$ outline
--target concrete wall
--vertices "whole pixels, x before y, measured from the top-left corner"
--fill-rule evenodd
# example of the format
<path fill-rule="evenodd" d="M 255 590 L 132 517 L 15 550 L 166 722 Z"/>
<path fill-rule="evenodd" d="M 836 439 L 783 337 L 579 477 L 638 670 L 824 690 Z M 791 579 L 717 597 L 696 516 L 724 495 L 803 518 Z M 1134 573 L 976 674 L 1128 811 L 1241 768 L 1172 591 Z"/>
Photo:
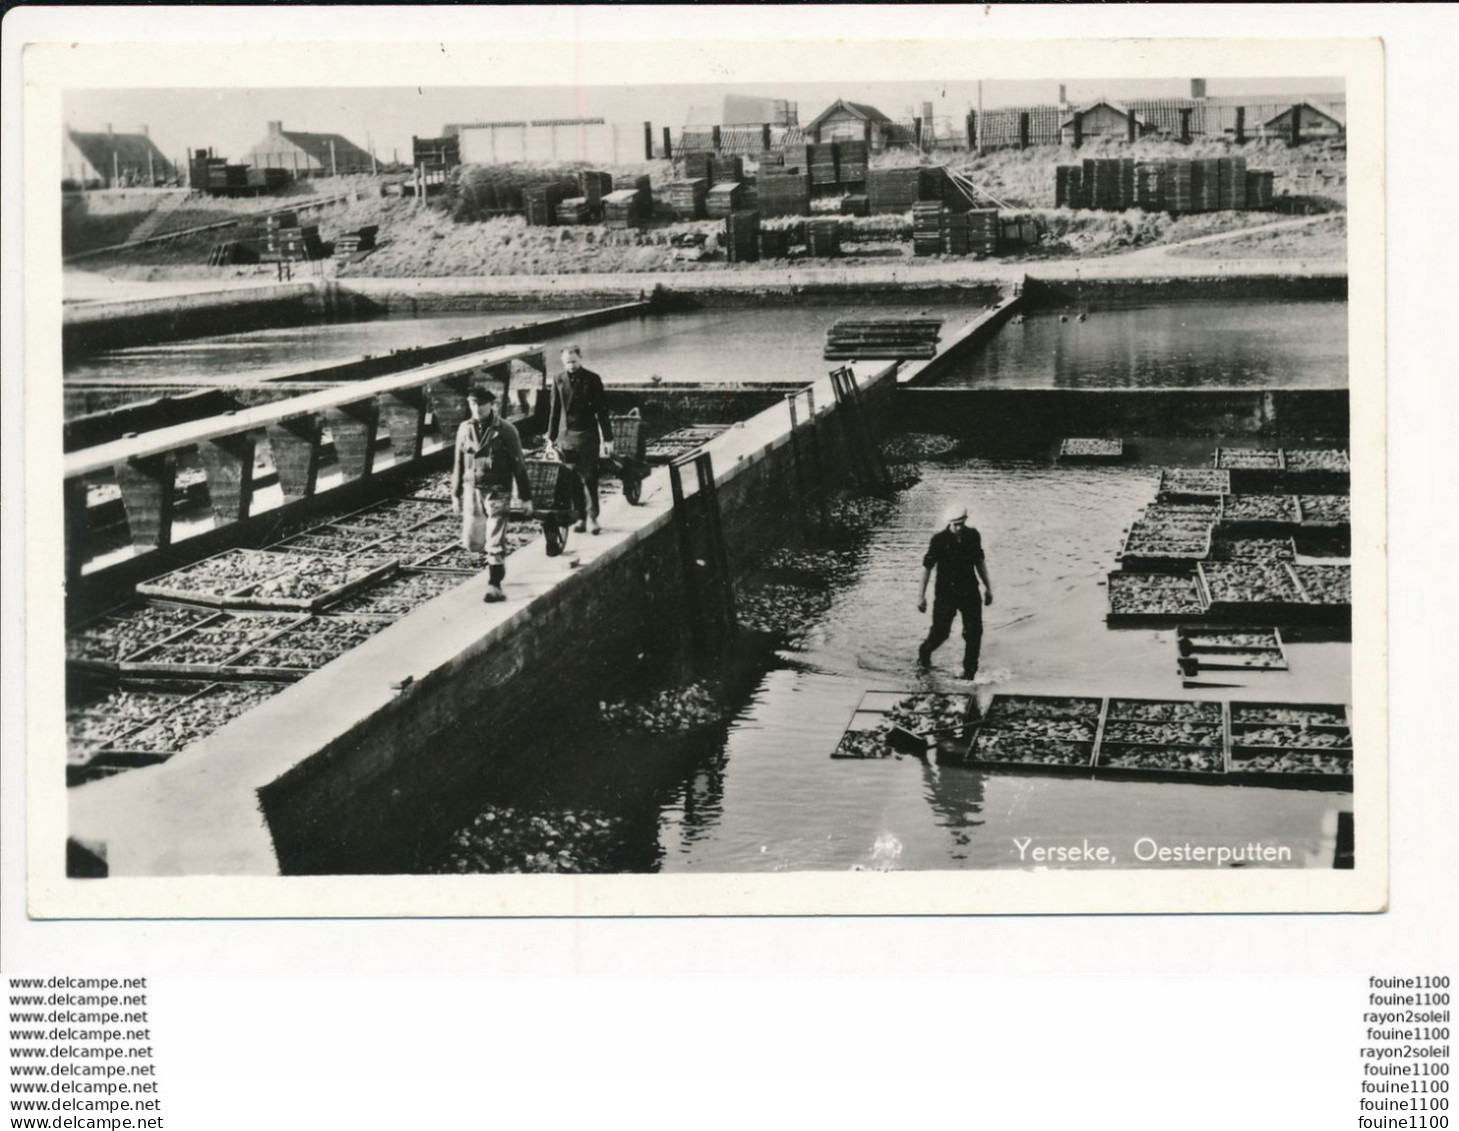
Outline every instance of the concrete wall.
<path fill-rule="evenodd" d="M 1201 436 L 1255 436 L 1346 444 L 1350 432 L 1347 390 L 1249 390 L 1152 389 L 1144 390 L 993 389 L 941 389 L 933 388 L 902 388 L 895 407 L 898 427 L 957 435 L 971 442 L 978 451 L 991 455 L 1044 454 L 1052 441 L 1068 436 Z"/>
<path fill-rule="evenodd" d="M 97 351 L 228 332 L 239 333 L 254 330 L 316 323 L 341 314 L 340 304 L 312 282 L 294 282 L 240 290 L 114 302 L 79 304 L 67 307 L 63 313 L 63 352 L 68 358 Z"/>

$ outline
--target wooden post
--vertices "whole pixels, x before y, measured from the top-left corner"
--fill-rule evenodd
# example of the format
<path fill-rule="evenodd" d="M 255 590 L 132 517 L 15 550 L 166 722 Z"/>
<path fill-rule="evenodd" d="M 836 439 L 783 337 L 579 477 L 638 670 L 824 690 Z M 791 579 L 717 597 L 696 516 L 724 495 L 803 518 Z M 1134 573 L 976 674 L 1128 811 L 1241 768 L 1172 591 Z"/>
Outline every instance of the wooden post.
<path fill-rule="evenodd" d="M 156 180 L 154 166 L 153 156 L 149 148 L 147 157 L 148 163 L 148 174 L 149 182 L 152 187 L 156 187 Z"/>
<path fill-rule="evenodd" d="M 380 411 L 384 418 L 391 441 L 393 464 L 396 466 L 419 458 L 422 452 L 423 428 L 425 408 L 425 397 L 422 389 L 409 389 L 385 395 L 380 402 Z"/>
<path fill-rule="evenodd" d="M 913 122 L 914 145 L 919 151 L 922 147 L 923 135 L 923 121 L 921 117 L 914 117 Z"/>
<path fill-rule="evenodd" d="M 667 126 L 662 128 L 663 146 L 663 154 L 665 160 L 671 160 L 673 155 L 671 135 L 671 128 Z"/>
<path fill-rule="evenodd" d="M 1138 139 L 1138 127 L 1136 117 L 1132 110 L 1127 115 L 1127 141 L 1132 144 Z"/>
<path fill-rule="evenodd" d="M 63 497 L 65 577 L 68 584 L 78 580 L 88 556 L 89 523 L 87 509 L 87 490 L 85 482 L 79 478 L 64 481 Z"/>
<path fill-rule="evenodd" d="M 772 148 L 771 133 L 771 127 L 769 123 L 762 123 L 761 128 L 761 145 L 762 151 L 768 151 Z"/>
<path fill-rule="evenodd" d="M 312 496 L 316 490 L 321 448 L 321 426 L 319 417 L 310 415 L 270 424 L 267 429 L 270 446 L 280 485 L 287 501 L 294 501 Z"/>
<path fill-rule="evenodd" d="M 722 141 L 722 132 L 719 124 L 712 126 L 712 149 L 717 154 L 721 151 Z"/>
<path fill-rule="evenodd" d="M 1077 149 L 1081 147 L 1083 139 L 1083 112 L 1076 110 L 1073 116 L 1073 147 Z"/>
<path fill-rule="evenodd" d="M 119 187 L 119 164 L 117 151 L 113 150 L 112 155 L 113 172 L 112 179 L 112 188 Z"/>
<path fill-rule="evenodd" d="M 651 161 L 654 157 L 653 148 L 653 142 L 652 125 L 650 121 L 643 122 L 644 132 L 645 160 Z"/>
<path fill-rule="evenodd" d="M 255 441 L 253 433 L 241 433 L 200 443 L 199 452 L 207 477 L 210 505 L 219 526 L 248 518 L 253 492 Z"/>
<path fill-rule="evenodd" d="M 1291 112 L 1291 121 L 1290 144 L 1293 149 L 1301 144 L 1301 103 L 1292 105 Z"/>
<path fill-rule="evenodd" d="M 337 165 L 335 145 L 331 137 L 329 144 L 330 148 L 331 168 L 331 176 L 337 178 L 338 174 Z"/>
<path fill-rule="evenodd" d="M 118 466 L 116 472 L 133 544 L 138 549 L 165 548 L 170 545 L 175 496 L 176 466 L 176 452 L 169 452 L 126 462 Z"/>
<path fill-rule="evenodd" d="M 349 481 L 370 477 L 373 471 L 380 411 L 373 398 L 327 410 L 326 419 L 333 439 L 336 455 L 344 481 Z"/>
<path fill-rule="evenodd" d="M 370 150 L 371 166 L 371 171 L 372 175 L 376 175 L 378 172 L 376 157 L 375 152 L 372 145 Z"/>
<path fill-rule="evenodd" d="M 966 116 L 965 123 L 967 142 L 967 147 L 970 152 L 976 151 L 977 145 L 977 132 L 976 111 L 969 111 Z"/>
<path fill-rule="evenodd" d="M 1245 134 L 1245 106 L 1236 107 L 1235 116 L 1235 139 L 1238 144 L 1244 144 L 1246 139 Z"/>
<path fill-rule="evenodd" d="M 1019 149 L 1027 149 L 1030 144 L 1030 116 L 1028 112 L 1020 112 L 1019 117 Z"/>
<path fill-rule="evenodd" d="M 1191 140 L 1191 124 L 1192 108 L 1186 107 L 1180 109 L 1180 141 L 1184 144 L 1189 144 Z"/>

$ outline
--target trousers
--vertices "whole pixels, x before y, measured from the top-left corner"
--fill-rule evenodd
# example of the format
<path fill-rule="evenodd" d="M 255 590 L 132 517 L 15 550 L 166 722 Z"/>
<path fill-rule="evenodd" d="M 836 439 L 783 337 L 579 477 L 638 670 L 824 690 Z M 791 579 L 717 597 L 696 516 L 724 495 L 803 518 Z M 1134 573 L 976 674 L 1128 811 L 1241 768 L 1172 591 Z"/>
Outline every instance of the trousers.
<path fill-rule="evenodd" d="M 599 516 L 598 477 L 598 446 L 595 436 L 591 442 L 583 441 L 577 446 L 562 446 L 559 450 L 562 461 L 572 473 L 573 507 L 580 519 L 586 516 L 596 520 Z"/>
<path fill-rule="evenodd" d="M 489 564 L 495 566 L 503 565 L 507 547 L 507 529 L 509 514 L 509 492 L 497 489 L 483 490 L 469 484 L 463 494 L 462 519 L 462 545 L 466 550 L 478 553 L 485 552 Z"/>
<path fill-rule="evenodd" d="M 930 631 L 921 648 L 922 657 L 927 658 L 950 637 L 953 619 L 961 614 L 964 645 L 964 673 L 970 678 L 976 673 L 979 665 L 983 630 L 982 619 L 982 606 L 980 594 L 975 591 L 969 594 L 939 595 L 934 599 Z"/>

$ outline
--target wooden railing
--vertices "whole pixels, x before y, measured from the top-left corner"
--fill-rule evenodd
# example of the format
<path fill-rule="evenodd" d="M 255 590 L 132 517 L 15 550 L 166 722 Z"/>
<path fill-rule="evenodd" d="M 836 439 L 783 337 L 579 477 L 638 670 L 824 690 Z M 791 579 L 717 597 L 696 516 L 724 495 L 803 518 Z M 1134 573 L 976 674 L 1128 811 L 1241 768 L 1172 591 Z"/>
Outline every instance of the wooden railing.
<path fill-rule="evenodd" d="M 467 391 L 475 383 L 493 388 L 505 413 L 531 412 L 531 390 L 520 389 L 517 403 L 512 400 L 512 365 L 524 365 L 540 374 L 545 387 L 545 358 L 540 343 L 493 348 L 427 366 L 151 431 L 66 454 L 64 463 L 67 578 L 78 578 L 90 551 L 87 497 L 88 479 L 114 471 L 135 550 L 161 549 L 171 545 L 179 455 L 196 450 L 206 476 L 210 503 L 217 526 L 240 521 L 250 516 L 255 484 L 255 450 L 260 432 L 267 440 L 286 504 L 318 494 L 324 428 L 330 432 L 343 485 L 373 475 L 381 425 L 388 436 L 393 468 L 422 458 L 428 411 L 444 443 L 450 443 L 460 422 L 468 416 Z"/>

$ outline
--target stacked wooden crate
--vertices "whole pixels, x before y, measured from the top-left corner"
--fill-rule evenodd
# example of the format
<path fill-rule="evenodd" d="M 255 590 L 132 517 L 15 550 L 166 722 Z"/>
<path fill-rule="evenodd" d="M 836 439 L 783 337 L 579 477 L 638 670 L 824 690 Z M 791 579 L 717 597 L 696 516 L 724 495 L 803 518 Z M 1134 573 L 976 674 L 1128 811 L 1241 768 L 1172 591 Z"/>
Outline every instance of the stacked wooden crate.
<path fill-rule="evenodd" d="M 944 212 L 941 218 L 942 232 L 942 252 L 949 255 L 965 256 L 970 253 L 969 231 L 969 219 L 972 214 L 968 212 L 954 212 L 949 210 Z"/>
<path fill-rule="evenodd" d="M 724 218 L 729 216 L 738 206 L 741 195 L 742 185 L 736 181 L 729 181 L 716 184 L 708 190 L 705 200 L 705 211 L 710 218 Z"/>
<path fill-rule="evenodd" d="M 612 192 L 603 198 L 604 225 L 611 229 L 625 229 L 640 223 L 639 196 L 636 190 L 626 189 Z"/>
<path fill-rule="evenodd" d="M 595 209 L 590 205 L 588 197 L 570 197 L 558 202 L 556 209 L 556 219 L 559 224 L 583 224 L 591 222 L 594 218 Z"/>
<path fill-rule="evenodd" d="M 558 205 L 563 201 L 572 197 L 576 191 L 576 183 L 568 181 L 534 185 L 525 189 L 523 193 L 528 226 L 552 226 L 558 223 L 557 212 Z"/>
<path fill-rule="evenodd" d="M 378 230 L 378 225 L 368 225 L 353 231 L 341 233 L 334 238 L 334 256 L 340 258 L 374 249 Z"/>
<path fill-rule="evenodd" d="M 272 259 L 295 260 L 312 260 L 324 258 L 324 249 L 317 225 L 298 225 L 295 212 L 273 214 L 265 219 L 265 254 Z"/>
<path fill-rule="evenodd" d="M 843 141 L 835 144 L 839 183 L 852 187 L 864 185 L 868 174 L 869 147 L 865 141 Z"/>
<path fill-rule="evenodd" d="M 1220 194 L 1223 208 L 1233 210 L 1244 210 L 1248 207 L 1246 189 L 1246 157 L 1237 157 L 1220 158 Z"/>
<path fill-rule="evenodd" d="M 1220 206 L 1219 190 L 1220 178 L 1219 158 L 1205 158 L 1192 160 L 1192 196 L 1193 210 L 1199 212 L 1217 211 Z"/>
<path fill-rule="evenodd" d="M 924 256 L 938 254 L 943 250 L 944 210 L 941 201 L 925 201 L 913 205 L 913 234 L 914 256 Z"/>
<path fill-rule="evenodd" d="M 710 161 L 710 174 L 708 181 L 712 184 L 721 184 L 727 182 L 734 182 L 738 183 L 744 181 L 743 158 L 737 155 L 732 156 L 716 155 Z"/>
<path fill-rule="evenodd" d="M 707 184 L 712 182 L 712 172 L 713 154 L 706 152 L 685 153 L 681 158 L 682 174 L 682 179 L 688 180 L 699 179 L 704 180 Z"/>
<path fill-rule="evenodd" d="M 790 231 L 780 228 L 762 228 L 759 233 L 760 249 L 760 258 L 765 259 L 783 259 L 788 257 L 790 244 Z"/>
<path fill-rule="evenodd" d="M 586 200 L 595 217 L 600 213 L 602 198 L 614 190 L 612 174 L 604 171 L 580 170 L 577 176 L 578 184 L 578 195 Z"/>
<path fill-rule="evenodd" d="M 1127 210 L 1136 207 L 1136 162 L 1130 158 L 1120 158 L 1117 163 L 1118 168 L 1117 177 L 1117 206 L 1119 210 Z"/>
<path fill-rule="evenodd" d="M 1184 159 L 1166 159 L 1163 164 L 1163 189 L 1165 210 L 1176 213 L 1188 213 L 1194 210 L 1192 179 L 1192 161 Z"/>
<path fill-rule="evenodd" d="M 757 178 L 756 186 L 759 210 L 764 217 L 805 215 L 809 212 L 810 184 L 808 175 L 797 169 L 790 169 L 783 172 L 778 170 L 772 175 L 770 171 L 764 169 Z"/>
<path fill-rule="evenodd" d="M 840 203 L 840 211 L 842 215 L 866 216 L 870 214 L 869 198 L 864 194 L 854 194 L 843 197 Z"/>
<path fill-rule="evenodd" d="M 1163 211 L 1165 207 L 1163 180 L 1163 165 L 1158 162 L 1142 162 L 1136 168 L 1136 198 L 1138 207 L 1146 212 Z"/>
<path fill-rule="evenodd" d="M 890 318 L 886 319 L 840 319 L 827 330 L 823 354 L 826 360 L 877 359 L 927 359 L 935 356 L 942 323 L 941 319 Z"/>
<path fill-rule="evenodd" d="M 992 256 L 996 253 L 999 235 L 999 224 L 997 209 L 974 209 L 964 214 L 968 227 L 969 253 L 982 257 Z"/>
<path fill-rule="evenodd" d="M 806 221 L 806 234 L 809 253 L 812 257 L 823 258 L 834 257 L 840 255 L 840 222 L 835 219 L 818 220 Z"/>
<path fill-rule="evenodd" d="M 867 177 L 867 193 L 873 214 L 905 213 L 920 201 L 935 201 L 940 203 L 942 198 L 942 170 L 912 167 L 906 168 L 869 170 Z"/>
<path fill-rule="evenodd" d="M 1264 210 L 1272 208 L 1274 203 L 1273 185 L 1274 181 L 1274 172 L 1270 170 L 1248 170 L 1246 177 L 1246 192 L 1247 208 Z"/>
<path fill-rule="evenodd" d="M 836 151 L 834 144 L 823 144 L 809 147 L 809 169 L 812 185 L 818 188 L 829 188 L 835 186 L 838 182 Z"/>
<path fill-rule="evenodd" d="M 1076 167 L 1069 165 L 1058 165 L 1055 169 L 1055 208 L 1074 207 L 1070 191 L 1070 176 Z"/>
<path fill-rule="evenodd" d="M 707 185 L 704 180 L 696 178 L 689 180 L 672 181 L 668 187 L 668 202 L 674 213 L 675 218 L 681 220 L 691 220 L 702 219 L 705 215 Z"/>
<path fill-rule="evenodd" d="M 747 263 L 759 261 L 759 213 L 754 211 L 737 210 L 729 213 L 726 218 L 724 244 L 728 261 L 732 263 Z"/>

